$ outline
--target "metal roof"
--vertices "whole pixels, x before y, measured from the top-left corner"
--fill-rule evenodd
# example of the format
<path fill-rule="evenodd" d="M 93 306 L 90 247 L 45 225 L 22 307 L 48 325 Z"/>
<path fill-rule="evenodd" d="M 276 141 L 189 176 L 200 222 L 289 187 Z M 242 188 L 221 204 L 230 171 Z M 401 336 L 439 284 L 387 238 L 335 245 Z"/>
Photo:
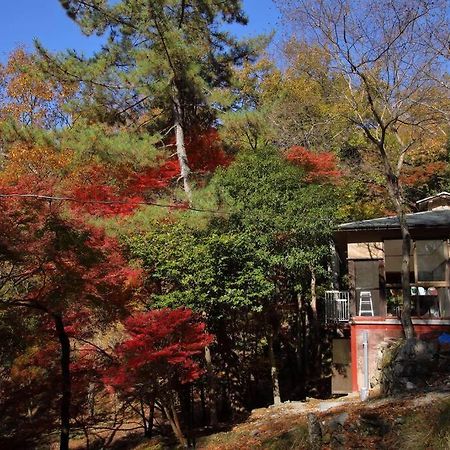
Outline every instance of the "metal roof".
<path fill-rule="evenodd" d="M 407 224 L 411 229 L 418 228 L 450 228 L 450 209 L 443 209 L 441 210 L 434 210 L 409 214 L 406 215 Z M 376 230 L 399 229 L 399 220 L 395 215 L 390 217 L 386 217 L 341 224 L 338 227 L 338 231 Z"/>
<path fill-rule="evenodd" d="M 417 201 L 416 204 L 418 205 L 431 200 L 438 198 L 450 198 L 450 193 L 445 191 L 439 193 L 428 197 Z"/>

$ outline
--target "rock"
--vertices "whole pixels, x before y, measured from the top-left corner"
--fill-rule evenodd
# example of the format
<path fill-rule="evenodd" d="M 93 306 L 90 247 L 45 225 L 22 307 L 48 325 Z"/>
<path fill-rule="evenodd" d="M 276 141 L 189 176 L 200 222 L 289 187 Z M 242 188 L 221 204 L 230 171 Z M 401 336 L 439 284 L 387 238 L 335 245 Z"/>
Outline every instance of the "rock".
<path fill-rule="evenodd" d="M 329 402 L 321 402 L 319 405 L 319 411 L 323 412 L 335 407 L 341 406 L 343 404 L 340 402 L 334 401 L 336 402 L 331 401 Z"/>
<path fill-rule="evenodd" d="M 347 412 L 344 412 L 333 416 L 328 420 L 327 427 L 330 431 L 334 431 L 342 429 L 342 428 L 345 424 L 347 420 L 349 415 Z"/>
<path fill-rule="evenodd" d="M 383 357 L 380 381 L 383 393 L 390 394 L 415 389 L 417 385 L 425 382 L 436 370 L 439 360 L 439 347 L 437 341 L 426 341 L 414 338 L 404 341 L 400 341 L 385 350 L 383 354 Z"/>
<path fill-rule="evenodd" d="M 375 435 L 382 436 L 390 430 L 390 426 L 382 417 L 375 413 L 371 412 L 362 412 L 361 415 L 361 423 L 362 431 L 365 431 L 367 435 Z"/>
<path fill-rule="evenodd" d="M 345 448 L 345 436 L 342 434 L 337 434 L 337 433 L 332 435 L 331 449 L 336 450 L 344 450 Z"/>
<path fill-rule="evenodd" d="M 320 422 L 317 416 L 313 413 L 308 413 L 307 416 L 308 429 L 309 439 L 310 445 L 311 443 L 311 448 L 320 448 L 322 443 L 322 430 Z"/>

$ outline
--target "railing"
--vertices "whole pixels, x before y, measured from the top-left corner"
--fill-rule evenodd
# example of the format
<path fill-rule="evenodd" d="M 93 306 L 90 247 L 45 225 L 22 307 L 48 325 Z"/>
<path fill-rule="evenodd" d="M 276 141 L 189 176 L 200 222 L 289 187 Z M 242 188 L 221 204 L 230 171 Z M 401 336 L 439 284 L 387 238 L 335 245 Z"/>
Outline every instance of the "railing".
<path fill-rule="evenodd" d="M 331 291 L 325 291 L 325 318 L 326 322 L 348 322 L 350 318 L 349 301 L 350 296 L 348 291 L 342 291 L 335 290 Z"/>

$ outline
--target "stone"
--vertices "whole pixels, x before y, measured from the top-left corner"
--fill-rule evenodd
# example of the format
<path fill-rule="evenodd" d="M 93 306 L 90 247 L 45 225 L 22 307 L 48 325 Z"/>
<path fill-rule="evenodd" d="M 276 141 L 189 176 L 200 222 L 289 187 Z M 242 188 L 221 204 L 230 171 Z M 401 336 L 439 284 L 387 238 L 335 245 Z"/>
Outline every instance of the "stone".
<path fill-rule="evenodd" d="M 319 411 L 323 412 L 335 407 L 341 406 L 343 404 L 340 402 L 335 402 L 332 401 L 328 402 L 321 402 L 319 405 Z"/>
<path fill-rule="evenodd" d="M 439 347 L 437 341 L 426 341 L 414 338 L 394 344 L 384 352 L 383 357 L 380 381 L 383 393 L 390 394 L 415 389 L 417 385 L 424 383 L 433 373 L 437 368 L 439 360 Z"/>
<path fill-rule="evenodd" d="M 342 412 L 344 413 L 341 413 L 331 417 L 328 423 L 328 428 L 333 431 L 340 429 L 344 426 L 347 420 L 349 415 L 347 412 Z"/>
<path fill-rule="evenodd" d="M 322 439 L 322 443 L 326 445 L 328 445 L 331 441 L 331 434 L 329 433 L 325 433 Z"/>
<path fill-rule="evenodd" d="M 320 448 L 322 443 L 322 428 L 319 420 L 316 414 L 312 413 L 307 413 L 307 417 L 309 440 L 311 448 Z"/>

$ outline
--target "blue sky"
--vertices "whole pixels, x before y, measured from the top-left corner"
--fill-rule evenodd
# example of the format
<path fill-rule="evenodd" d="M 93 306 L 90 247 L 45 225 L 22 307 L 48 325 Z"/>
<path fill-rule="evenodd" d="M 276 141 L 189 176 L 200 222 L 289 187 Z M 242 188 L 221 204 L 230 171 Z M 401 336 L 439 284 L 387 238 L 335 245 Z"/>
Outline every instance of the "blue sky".
<path fill-rule="evenodd" d="M 100 46 L 101 39 L 95 36 L 89 37 L 84 36 L 77 27 L 66 15 L 58 0 L 3 0 L 1 5 L 0 28 L 0 61 L 5 61 L 10 51 L 20 45 L 30 49 L 33 45 L 33 39 L 38 38 L 46 48 L 53 52 L 69 48 L 89 54 Z M 275 29 L 279 20 L 279 12 L 271 0 L 244 0 L 244 7 L 250 20 L 247 27 L 236 26 L 232 28 L 234 33 L 242 37 L 265 33 Z"/>

